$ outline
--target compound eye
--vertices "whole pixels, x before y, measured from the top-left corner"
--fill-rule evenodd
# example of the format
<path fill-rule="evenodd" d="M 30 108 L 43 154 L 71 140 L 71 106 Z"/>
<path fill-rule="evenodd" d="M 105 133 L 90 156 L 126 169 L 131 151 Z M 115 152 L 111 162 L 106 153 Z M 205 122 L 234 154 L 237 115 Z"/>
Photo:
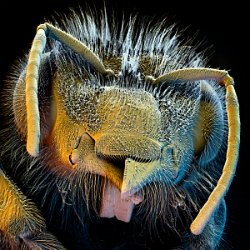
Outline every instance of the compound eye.
<path fill-rule="evenodd" d="M 214 159 L 217 155 L 222 145 L 225 134 L 225 127 L 224 114 L 223 109 L 222 102 L 219 96 L 215 91 L 212 86 L 207 83 L 203 82 L 201 85 L 201 96 L 200 105 L 196 122 L 193 133 L 194 139 L 194 147 L 195 153 L 198 157 L 200 164 L 205 164 L 210 161 Z"/>

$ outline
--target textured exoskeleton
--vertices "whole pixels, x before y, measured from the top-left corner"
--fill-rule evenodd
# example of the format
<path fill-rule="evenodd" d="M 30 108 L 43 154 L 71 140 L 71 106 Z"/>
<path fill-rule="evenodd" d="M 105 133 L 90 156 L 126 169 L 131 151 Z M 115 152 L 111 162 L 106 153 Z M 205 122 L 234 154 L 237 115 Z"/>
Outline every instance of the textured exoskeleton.
<path fill-rule="evenodd" d="M 28 55 L 13 69 L 1 94 L 4 101 L 1 106 L 6 122 L 1 134 L 0 203 L 0 246 L 6 249 L 215 249 L 220 246 L 226 220 L 226 207 L 224 198 L 234 175 L 238 154 L 240 127 L 238 103 L 232 80 L 227 71 L 207 67 L 207 59 L 193 47 L 181 40 L 164 21 L 155 24 L 135 16 L 120 22 L 104 12 L 98 14 L 74 13 L 60 20 L 47 22 L 39 26 Z"/>

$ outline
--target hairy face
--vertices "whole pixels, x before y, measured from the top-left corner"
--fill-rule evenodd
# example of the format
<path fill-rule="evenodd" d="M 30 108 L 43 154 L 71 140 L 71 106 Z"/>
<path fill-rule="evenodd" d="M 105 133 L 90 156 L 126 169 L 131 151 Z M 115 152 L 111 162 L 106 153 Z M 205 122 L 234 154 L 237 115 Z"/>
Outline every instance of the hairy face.
<path fill-rule="evenodd" d="M 208 84 L 203 83 L 202 88 L 197 83 L 191 86 L 183 84 L 163 84 L 159 86 L 154 86 L 142 78 L 128 73 L 115 77 L 103 77 L 93 72 L 83 59 L 71 54 L 70 50 L 64 48 L 62 54 L 52 51 L 43 57 L 40 74 L 46 76 L 40 77 L 39 90 L 39 98 L 42 127 L 42 148 L 41 153 L 37 160 L 39 167 L 32 169 L 26 173 L 26 179 L 32 179 L 38 171 L 53 175 L 53 182 L 49 184 L 51 190 L 58 189 L 65 207 L 65 200 L 70 200 L 74 206 L 90 209 L 98 216 L 106 218 L 116 218 L 127 223 L 139 214 L 148 220 L 148 224 L 154 224 L 157 219 L 173 228 L 179 218 L 178 209 L 185 210 L 187 220 L 191 220 L 191 209 L 197 209 L 197 201 L 182 186 L 192 174 L 192 181 L 197 180 L 192 186 L 198 189 L 206 189 L 206 178 L 199 172 L 196 157 L 209 158 L 209 153 L 215 155 L 217 151 L 203 153 L 207 139 L 200 135 L 199 127 L 203 120 L 212 116 L 217 117 L 216 123 L 222 125 L 212 132 L 214 124 L 207 124 L 206 132 L 217 137 L 220 144 L 223 136 L 223 109 L 217 106 L 218 115 L 212 106 L 209 112 L 204 112 L 201 105 L 205 102 L 202 91 L 212 91 Z M 25 135 L 26 129 L 22 125 L 26 115 L 23 106 L 25 96 L 23 92 L 25 84 L 24 76 L 20 76 L 14 96 L 14 107 L 18 107 L 15 117 L 20 133 Z M 36 183 L 32 189 L 38 192 L 45 181 L 44 176 L 40 174 L 41 178 Z M 211 97 L 210 101 L 205 104 L 207 109 L 215 103 L 220 101 L 218 97 Z M 107 65 L 110 61 L 116 61 L 118 69 L 123 67 L 115 55 L 106 60 Z M 139 65 L 145 64 L 147 58 L 143 57 Z M 186 209 L 186 202 L 194 205 Z M 147 71 L 146 65 L 140 69 Z"/>
<path fill-rule="evenodd" d="M 96 21 L 92 16 L 80 15 L 61 23 L 65 34 L 48 23 L 40 27 L 35 43 L 39 44 L 42 32 L 47 33 L 51 40 L 39 56 L 39 46 L 32 50 L 29 62 L 25 61 L 10 79 L 11 93 L 8 97 L 10 122 L 7 138 L 5 153 L 14 155 L 19 159 L 14 168 L 26 193 L 32 197 L 48 221 L 57 221 L 61 228 L 72 227 L 70 217 L 85 229 L 87 225 L 111 218 L 127 223 L 143 223 L 149 228 L 156 228 L 160 224 L 163 229 L 187 234 L 187 226 L 193 221 L 193 217 L 202 206 L 214 187 L 223 166 L 220 160 L 225 158 L 226 139 L 228 131 L 225 115 L 225 90 L 214 81 L 224 77 L 225 71 L 203 69 L 207 61 L 198 53 L 179 41 L 163 24 L 150 28 L 150 23 L 145 24 L 146 29 L 136 30 L 137 18 L 131 18 L 128 25 L 113 22 L 109 23 L 106 16 Z M 25 152 L 25 143 L 30 141 L 29 132 L 34 135 L 31 144 L 39 137 L 40 152 L 34 159 Z M 38 95 L 30 94 L 35 104 L 29 104 L 29 94 L 34 92 Z M 37 86 L 27 84 L 29 80 L 37 82 Z M 47 24 L 49 31 L 41 31 Z M 33 123 L 38 124 L 38 132 L 34 128 Z M 37 57 L 41 62 L 34 62 Z M 69 38 L 68 32 L 74 36 Z M 38 69 L 36 76 L 34 67 Z M 29 67 L 33 69 L 30 74 Z"/>

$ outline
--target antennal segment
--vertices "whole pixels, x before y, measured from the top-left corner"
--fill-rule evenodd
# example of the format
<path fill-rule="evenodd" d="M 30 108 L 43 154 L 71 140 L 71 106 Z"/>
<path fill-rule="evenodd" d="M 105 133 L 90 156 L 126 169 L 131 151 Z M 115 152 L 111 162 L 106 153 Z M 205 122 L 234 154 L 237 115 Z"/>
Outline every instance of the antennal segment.
<path fill-rule="evenodd" d="M 26 74 L 26 102 L 27 124 L 27 143 L 26 147 L 29 154 L 34 157 L 38 156 L 39 152 L 40 136 L 40 117 L 39 113 L 38 92 L 38 87 L 39 69 L 41 61 L 42 54 L 46 45 L 46 36 L 56 39 L 66 44 L 76 52 L 83 56 L 97 71 L 103 75 L 114 75 L 114 71 L 105 68 L 103 64 L 95 54 L 84 44 L 75 38 L 71 35 L 59 29 L 48 23 L 45 23 L 38 26 L 36 34 L 32 44 L 27 65 Z"/>
<path fill-rule="evenodd" d="M 207 201 L 201 209 L 193 222 L 190 227 L 191 232 L 196 235 L 200 234 L 203 230 L 210 218 L 214 211 L 218 206 L 221 200 L 226 193 L 230 185 L 235 172 L 238 158 L 238 154 L 240 142 L 240 129 L 239 106 L 237 96 L 234 89 L 233 84 L 233 79 L 227 74 L 221 82 L 226 88 L 226 105 L 228 121 L 228 129 L 229 127 L 228 136 L 228 146 L 226 156 L 226 161 L 224 165 L 222 174 L 218 181 L 216 186 L 213 191 L 210 195 Z"/>
<path fill-rule="evenodd" d="M 71 35 L 59 29 L 48 23 L 46 23 L 41 25 L 42 27 L 46 26 L 48 34 L 48 38 L 49 37 L 56 39 L 65 44 L 75 51 L 77 53 L 81 55 L 100 73 L 104 75 L 114 75 L 114 71 L 105 68 L 103 64 L 100 60 L 95 53 L 94 53 L 84 44 Z M 39 25 L 38 28 L 40 27 Z"/>
<path fill-rule="evenodd" d="M 240 129 L 239 106 L 236 94 L 234 88 L 234 82 L 232 77 L 230 77 L 227 71 L 208 68 L 186 68 L 173 71 L 165 74 L 155 79 L 153 79 L 152 84 L 160 84 L 164 82 L 183 82 L 199 80 L 215 80 L 226 87 L 226 106 L 228 121 L 228 144 L 226 156 L 226 162 L 225 162 L 221 176 L 218 181 L 216 186 L 210 195 L 207 201 L 203 206 L 195 219 L 192 223 L 190 227 L 191 232 L 196 235 L 201 234 L 204 228 L 208 222 L 213 213 L 226 193 L 230 185 L 235 172 L 238 158 L 238 154 L 240 141 Z"/>
<path fill-rule="evenodd" d="M 46 38 L 45 31 L 39 28 L 34 39 L 32 45 L 29 55 L 26 73 L 26 103 L 27 125 L 27 143 L 26 147 L 29 154 L 34 157 L 38 156 L 39 152 L 40 136 L 40 119 L 38 101 L 38 86 L 39 68 L 41 60 L 42 54 L 44 50 L 46 43 Z"/>

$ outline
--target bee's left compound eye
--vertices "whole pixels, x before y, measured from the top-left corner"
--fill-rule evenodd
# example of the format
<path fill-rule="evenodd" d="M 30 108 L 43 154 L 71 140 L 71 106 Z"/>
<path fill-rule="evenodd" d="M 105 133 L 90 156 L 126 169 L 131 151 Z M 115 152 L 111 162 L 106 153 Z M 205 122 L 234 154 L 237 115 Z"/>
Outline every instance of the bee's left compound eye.
<path fill-rule="evenodd" d="M 203 165 L 215 158 L 217 154 L 221 147 L 225 133 L 225 119 L 223 110 L 221 97 L 216 93 L 212 86 L 207 83 L 203 82 L 201 85 L 201 91 L 200 104 L 196 122 L 193 133 L 194 139 L 194 149 L 195 153 L 198 158 L 200 164 Z"/>

